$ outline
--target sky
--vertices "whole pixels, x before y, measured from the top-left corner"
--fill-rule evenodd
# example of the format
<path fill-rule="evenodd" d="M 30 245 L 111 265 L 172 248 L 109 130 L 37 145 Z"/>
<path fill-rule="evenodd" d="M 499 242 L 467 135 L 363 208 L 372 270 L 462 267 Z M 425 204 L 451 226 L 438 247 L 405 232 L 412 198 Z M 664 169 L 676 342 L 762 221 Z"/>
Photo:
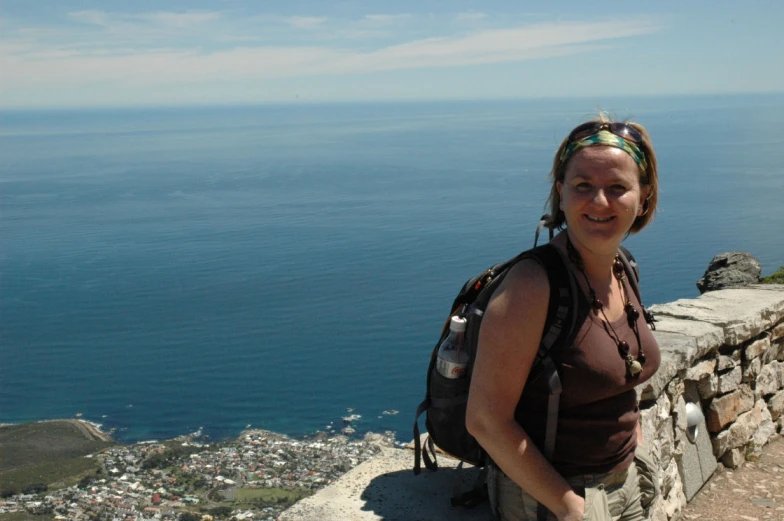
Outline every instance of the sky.
<path fill-rule="evenodd" d="M 31 108 L 174 105 L 531 98 L 784 92 L 784 38 L 780 37 L 784 16 L 784 3 L 778 0 L 712 1 L 523 1 L 343 0 L 264 0 L 134 0 L 1 0 L 0 5 L 0 108 Z"/>

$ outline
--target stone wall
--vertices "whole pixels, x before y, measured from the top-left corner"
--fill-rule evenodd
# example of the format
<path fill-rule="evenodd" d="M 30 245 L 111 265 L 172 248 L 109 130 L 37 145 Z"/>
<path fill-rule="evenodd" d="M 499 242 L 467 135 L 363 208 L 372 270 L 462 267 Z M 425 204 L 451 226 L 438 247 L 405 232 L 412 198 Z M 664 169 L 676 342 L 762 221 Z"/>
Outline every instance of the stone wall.
<path fill-rule="evenodd" d="M 655 336 L 662 350 L 662 365 L 657 374 L 637 390 L 641 401 L 643 437 L 660 469 L 661 498 L 652 506 L 651 520 L 666 521 L 674 517 L 697 492 L 718 466 L 718 461 L 732 469 L 758 456 L 763 445 L 784 428 L 784 285 L 756 285 L 706 293 L 698 298 L 681 300 L 651 307 L 657 318 Z"/>

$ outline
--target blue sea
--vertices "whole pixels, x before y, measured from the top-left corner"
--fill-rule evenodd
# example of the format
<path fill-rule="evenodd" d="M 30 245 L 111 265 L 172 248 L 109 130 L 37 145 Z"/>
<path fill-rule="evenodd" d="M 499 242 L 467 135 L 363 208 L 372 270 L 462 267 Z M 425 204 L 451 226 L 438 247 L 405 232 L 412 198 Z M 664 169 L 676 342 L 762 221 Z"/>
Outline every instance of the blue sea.
<path fill-rule="evenodd" d="M 414 409 L 424 395 L 427 360 L 454 295 L 467 277 L 530 246 L 549 189 L 547 174 L 556 146 L 574 125 L 602 109 L 647 125 L 659 157 L 661 186 L 660 211 L 649 228 L 626 242 L 641 263 L 644 298 L 650 305 L 699 295 L 695 286 L 714 254 L 735 250 L 750 252 L 762 262 L 764 275 L 784 264 L 784 95 L 738 96 L 170 108 L 0 112 L 0 422 L 16 422 L 83 415 L 126 441 L 172 437 L 199 429 L 216 439 L 235 435 L 248 424 L 297 436 L 341 425 L 348 408 L 363 417 L 353 424 L 361 432 L 395 430 L 400 441 L 409 441 Z"/>

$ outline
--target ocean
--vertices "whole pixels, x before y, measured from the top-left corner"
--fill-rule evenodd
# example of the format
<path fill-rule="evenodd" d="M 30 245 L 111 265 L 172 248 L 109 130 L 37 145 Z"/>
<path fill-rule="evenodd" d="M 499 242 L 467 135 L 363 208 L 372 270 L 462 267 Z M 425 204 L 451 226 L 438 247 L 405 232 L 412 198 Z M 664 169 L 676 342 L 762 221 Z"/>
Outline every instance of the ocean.
<path fill-rule="evenodd" d="M 784 264 L 784 134 L 778 128 L 784 118 L 784 95 L 768 95 L 460 102 L 16 111 L 0 111 L 0 422 L 19 422 L 82 415 L 127 442 L 172 437 L 202 428 L 213 440 L 233 436 L 249 425 L 297 436 L 340 426 L 347 413 L 362 415 L 353 424 L 358 432 L 394 430 L 401 442 L 410 440 L 414 409 L 424 395 L 427 360 L 455 293 L 469 276 L 530 246 L 549 190 L 547 174 L 557 144 L 573 126 L 602 109 L 647 125 L 660 161 L 660 210 L 650 227 L 625 241 L 641 264 L 643 297 L 648 305 L 698 296 L 695 283 L 716 253 L 747 250 L 762 262 L 764 275 Z"/>

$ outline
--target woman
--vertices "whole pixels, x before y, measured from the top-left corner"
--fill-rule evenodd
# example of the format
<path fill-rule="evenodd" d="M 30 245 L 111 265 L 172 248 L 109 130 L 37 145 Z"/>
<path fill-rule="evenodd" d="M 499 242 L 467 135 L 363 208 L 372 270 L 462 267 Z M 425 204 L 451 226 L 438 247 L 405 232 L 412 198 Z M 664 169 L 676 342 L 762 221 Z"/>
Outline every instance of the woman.
<path fill-rule="evenodd" d="M 629 521 L 646 519 L 640 497 L 638 470 L 634 462 L 635 450 L 642 440 L 635 387 L 652 376 L 660 364 L 659 350 L 617 257 L 620 243 L 628 234 L 640 231 L 652 220 L 657 204 L 657 162 L 646 130 L 639 124 L 612 122 L 603 117 L 577 126 L 561 144 L 554 159 L 549 203 L 554 226 L 563 230 L 550 243 L 559 250 L 579 288 L 577 333 L 568 347 L 554 357 L 562 384 L 555 452 L 550 463 L 540 450 L 543 440 L 547 391 L 544 378 L 528 380 L 545 325 L 550 290 L 546 270 L 534 260 L 523 260 L 513 267 L 493 296 L 483 317 L 468 403 L 467 426 L 492 459 L 488 484 L 496 513 L 501 520 L 535 520 L 538 502 L 545 506 L 559 521 L 590 519 Z"/>

